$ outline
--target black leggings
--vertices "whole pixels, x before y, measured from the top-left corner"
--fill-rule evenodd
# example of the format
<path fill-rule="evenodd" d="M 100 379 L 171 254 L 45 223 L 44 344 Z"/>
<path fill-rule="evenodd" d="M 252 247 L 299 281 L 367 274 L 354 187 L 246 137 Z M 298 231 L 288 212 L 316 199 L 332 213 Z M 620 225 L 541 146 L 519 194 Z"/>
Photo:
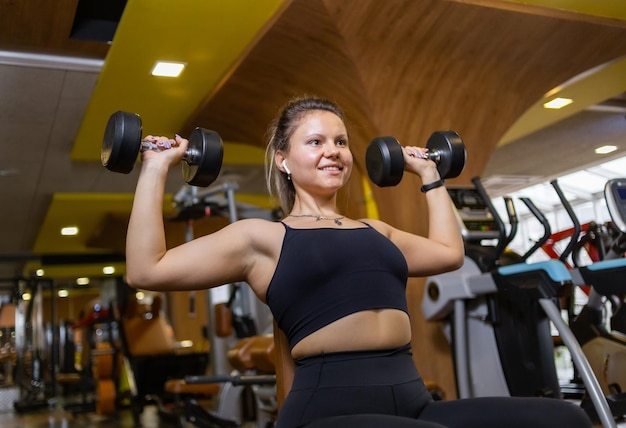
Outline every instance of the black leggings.
<path fill-rule="evenodd" d="M 380 426 L 393 427 L 477 427 L 484 428 L 505 426 L 510 427 L 554 428 L 554 426 L 566 426 L 570 428 L 592 428 L 591 421 L 580 407 L 562 400 L 550 398 L 523 398 L 495 397 L 445 401 L 433 401 L 413 363 L 409 345 L 394 350 L 330 353 L 298 360 L 292 388 L 279 413 L 277 428 L 294 428 L 301 427 L 314 428 L 331 427 L 367 426 L 364 421 Z"/>

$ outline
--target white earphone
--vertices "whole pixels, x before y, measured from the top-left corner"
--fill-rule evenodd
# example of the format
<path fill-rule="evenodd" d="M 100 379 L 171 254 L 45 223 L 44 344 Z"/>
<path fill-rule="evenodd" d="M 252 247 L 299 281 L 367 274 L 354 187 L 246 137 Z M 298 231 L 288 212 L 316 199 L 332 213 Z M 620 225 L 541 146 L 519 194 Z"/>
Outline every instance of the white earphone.
<path fill-rule="evenodd" d="M 286 160 L 284 159 L 281 164 L 285 170 L 288 175 L 291 175 L 291 171 L 289 169 L 286 164 Z"/>

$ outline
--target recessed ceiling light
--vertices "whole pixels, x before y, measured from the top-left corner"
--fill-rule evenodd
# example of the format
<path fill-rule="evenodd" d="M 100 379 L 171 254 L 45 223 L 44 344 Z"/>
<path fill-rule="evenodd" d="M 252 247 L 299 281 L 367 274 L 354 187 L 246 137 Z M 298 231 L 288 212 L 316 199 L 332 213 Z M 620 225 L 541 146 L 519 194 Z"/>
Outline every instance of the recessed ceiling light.
<path fill-rule="evenodd" d="M 90 282 L 89 278 L 85 277 L 80 277 L 76 279 L 77 286 L 78 285 L 88 285 Z"/>
<path fill-rule="evenodd" d="M 63 298 L 67 297 L 69 294 L 68 290 L 66 289 L 59 289 L 57 293 L 58 297 Z"/>
<path fill-rule="evenodd" d="M 596 154 L 607 154 L 617 150 L 617 147 L 613 145 L 605 145 L 596 148 L 595 151 Z"/>
<path fill-rule="evenodd" d="M 559 109 L 564 107 L 572 103 L 573 101 L 572 99 L 564 98 L 556 98 L 544 104 L 543 103 L 544 108 L 549 109 Z"/>
<path fill-rule="evenodd" d="M 103 274 L 110 275 L 114 273 L 115 273 L 115 268 L 112 266 L 104 266 L 102 272 L 103 270 Z"/>
<path fill-rule="evenodd" d="M 42 270 L 41 268 L 39 269 L 37 269 L 35 273 L 37 277 L 43 277 L 45 273 L 43 268 Z"/>
<path fill-rule="evenodd" d="M 174 77 L 178 77 L 182 72 L 186 65 L 185 63 L 169 62 L 161 61 L 157 61 L 152 69 L 151 74 L 155 76 Z"/>
<path fill-rule="evenodd" d="M 66 236 L 73 236 L 78 235 L 79 232 L 79 228 L 76 226 L 66 226 L 61 229 L 61 235 Z"/>

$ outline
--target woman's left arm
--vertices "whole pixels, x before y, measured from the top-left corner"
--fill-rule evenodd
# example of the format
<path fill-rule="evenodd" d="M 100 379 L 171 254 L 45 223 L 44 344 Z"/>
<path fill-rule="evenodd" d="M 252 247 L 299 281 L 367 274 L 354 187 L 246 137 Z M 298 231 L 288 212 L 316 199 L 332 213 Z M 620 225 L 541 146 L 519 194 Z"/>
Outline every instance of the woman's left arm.
<path fill-rule="evenodd" d="M 410 276 L 428 276 L 454 270 L 462 266 L 464 258 L 464 244 L 454 210 L 454 206 L 444 185 L 425 190 L 424 195 L 426 199 L 428 208 L 428 235 L 425 237 L 405 232 L 387 225 L 379 225 L 386 230 L 387 235 L 399 248 L 405 256 L 408 266 Z M 419 175 L 424 186 L 435 183 L 441 179 L 434 162 L 422 157 L 426 150 L 418 147 L 404 147 L 405 171 Z"/>

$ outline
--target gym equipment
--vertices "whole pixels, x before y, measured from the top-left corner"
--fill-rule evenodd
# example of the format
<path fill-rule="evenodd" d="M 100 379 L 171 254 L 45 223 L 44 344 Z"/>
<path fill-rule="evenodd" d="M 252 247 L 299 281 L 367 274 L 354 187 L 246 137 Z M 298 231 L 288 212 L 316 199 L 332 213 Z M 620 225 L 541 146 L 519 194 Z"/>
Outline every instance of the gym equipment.
<path fill-rule="evenodd" d="M 608 400 L 614 416 L 622 418 L 626 415 L 626 394 L 622 393 L 622 389 L 626 384 L 626 338 L 621 334 L 615 334 L 606 328 L 602 320 L 602 295 L 610 300 L 612 296 L 622 296 L 626 290 L 623 279 L 626 274 L 626 260 L 623 256 L 624 250 L 620 236 L 611 245 L 607 253 L 600 229 L 596 224 L 587 227 L 587 233 L 580 239 L 582 228 L 571 205 L 562 192 L 556 180 L 550 183 L 555 189 L 560 200 L 574 225 L 574 232 L 570 243 L 561 255 L 562 261 L 571 254 L 574 267 L 570 271 L 574 285 L 581 287 L 590 287 L 588 301 L 578 315 L 573 316 L 573 308 L 570 308 L 570 327 L 590 364 Z M 616 225 L 624 225 L 626 213 L 626 179 L 617 179 L 608 181 L 605 187 L 605 197 L 611 218 Z M 581 243 L 593 239 L 598 242 L 600 260 L 585 266 L 580 266 L 578 256 L 573 250 L 582 248 Z M 582 405 L 592 411 L 586 397 Z M 618 312 L 622 305 L 619 301 Z"/>
<path fill-rule="evenodd" d="M 500 267 L 498 254 L 488 257 L 487 270 L 480 269 L 477 263 L 467 256 L 463 267 L 455 271 L 427 278 L 422 309 L 427 320 L 442 321 L 453 349 L 457 385 L 460 398 L 487 396 L 544 396 L 558 399 L 562 397 L 555 367 L 550 321 L 556 328 L 563 342 L 569 350 L 603 427 L 616 427 L 607 400 L 580 346 L 560 315 L 558 300 L 572 289 L 572 278 L 564 262 L 557 260 L 528 264 L 523 262 Z M 478 178 L 473 178 L 474 187 L 462 188 L 461 194 L 452 198 L 461 216 L 467 220 L 464 226 L 469 241 L 478 241 L 495 236 L 502 241 L 507 241 L 505 227 Z M 510 206 L 506 210 L 510 218 L 515 214 Z M 475 202 L 467 206 L 462 206 L 464 201 Z M 472 236 L 472 230 L 476 230 L 477 239 Z M 500 252 L 502 245 L 497 245 L 495 250 Z"/>
<path fill-rule="evenodd" d="M 247 337 L 239 341 L 228 353 L 228 361 L 235 371 L 228 375 L 196 376 L 187 376 L 183 381 L 186 386 L 209 385 L 220 384 L 221 391 L 218 400 L 216 412 L 211 413 L 201 407 L 189 402 L 184 406 L 185 418 L 196 426 L 208 428 L 215 427 L 244 426 L 246 419 L 250 420 L 252 416 L 255 420 L 257 428 L 273 427 L 277 415 L 275 353 L 273 334 L 267 334 Z M 254 399 L 254 405 L 247 418 L 239 400 L 248 387 L 251 391 Z"/>
<path fill-rule="evenodd" d="M 14 303 L 0 301 L 0 388 L 10 386 L 14 386 L 13 373 L 13 368 L 16 364 L 15 335 L 15 329 L 16 307 Z M 2 405 L 0 405 L 0 412 L 2 409 Z M 15 387 L 15 392 L 19 392 Z"/>
<path fill-rule="evenodd" d="M 16 294 L 21 296 L 17 304 L 15 329 L 16 333 L 16 360 L 15 381 L 20 390 L 19 399 L 13 403 L 14 410 L 20 414 L 33 411 L 37 411 L 51 406 L 54 398 L 52 393 L 49 372 L 49 344 L 46 340 L 46 333 L 43 318 L 43 300 L 42 293 L 44 288 L 51 288 L 52 281 L 39 279 L 17 280 Z M 24 295 L 27 291 L 30 295 L 30 301 L 24 300 Z"/>
<path fill-rule="evenodd" d="M 239 186 L 233 182 L 226 181 L 218 185 L 203 190 L 195 187 L 185 186 L 173 196 L 174 201 L 182 211 L 193 211 L 195 206 L 199 211 L 227 216 L 232 224 L 240 218 L 254 217 L 271 219 L 271 213 L 261 209 L 253 210 L 235 200 L 235 194 Z M 206 299 L 209 310 L 208 317 L 212 320 L 216 320 L 216 305 L 233 297 L 230 307 L 233 322 L 242 321 L 242 328 L 252 334 L 259 332 L 264 332 L 271 326 L 269 310 L 266 305 L 260 302 L 249 287 L 245 284 L 235 283 L 212 288 L 205 291 Z M 211 364 L 214 374 L 221 374 L 231 372 L 226 356 L 233 343 L 234 336 L 228 337 L 218 336 L 214 328 L 209 328 L 209 333 Z M 193 223 L 187 222 L 187 239 L 191 239 L 193 235 Z M 258 325 L 252 326 L 249 320 L 255 320 Z M 237 294 L 232 292 L 239 287 Z"/>
<path fill-rule="evenodd" d="M 139 153 L 148 150 L 161 150 L 153 143 L 142 139 L 142 125 L 140 115 L 119 111 L 111 115 L 107 123 L 102 145 L 101 154 L 102 165 L 111 171 L 127 174 L 132 170 Z M 189 137 L 189 145 L 183 157 L 182 174 L 184 179 L 188 184 L 201 187 L 207 187 L 218 177 L 221 168 L 223 157 L 223 146 L 221 138 L 216 132 L 201 128 L 194 128 Z"/>
<path fill-rule="evenodd" d="M 80 414 L 95 413 L 102 415 L 111 415 L 115 413 L 120 400 L 117 395 L 120 366 L 116 342 L 118 342 L 118 322 L 113 315 L 112 305 L 103 306 L 99 300 L 91 300 L 87 307 L 87 311 L 83 317 L 73 325 L 73 328 L 80 332 L 81 341 L 79 359 L 81 368 L 77 379 L 80 395 L 80 401 L 65 403 L 63 408 L 75 416 Z"/>
<path fill-rule="evenodd" d="M 210 320 L 217 320 L 224 310 L 228 311 L 227 321 L 233 324 L 227 328 L 211 325 L 207 332 L 210 348 L 211 371 L 215 377 L 208 378 L 187 373 L 187 377 L 177 379 L 171 376 L 169 381 L 165 383 L 165 391 L 178 396 L 179 404 L 184 400 L 184 406 L 178 405 L 180 425 L 185 425 L 186 421 L 192 421 L 194 426 L 215 427 L 238 426 L 253 413 L 258 427 L 272 426 L 267 424 L 276 408 L 276 377 L 263 368 L 263 377 L 249 378 L 250 367 L 235 366 L 230 355 L 237 345 L 248 342 L 245 337 L 260 332 L 266 332 L 271 329 L 271 314 L 268 307 L 253 295 L 252 289 L 241 282 L 208 289 L 205 293 Z M 184 186 L 173 198 L 181 211 L 175 220 L 185 220 L 187 224 L 187 240 L 193 239 L 193 222 L 186 215 L 197 218 L 193 213 L 198 211 L 206 216 L 208 212 L 229 217 L 231 223 L 237 221 L 240 216 L 272 219 L 270 212 L 249 207 L 235 201 L 236 182 L 225 182 L 220 185 L 201 190 L 196 187 Z M 194 396 L 212 396 L 211 405 L 201 404 L 194 400 Z M 243 376 L 232 376 L 233 369 L 239 371 Z"/>
<path fill-rule="evenodd" d="M 610 180 L 606 183 L 604 192 L 609 212 L 613 221 L 622 233 L 626 233 L 626 178 L 615 179 Z"/>
<path fill-rule="evenodd" d="M 618 232 L 612 243 L 611 247 L 605 257 L 606 259 L 621 258 L 626 257 L 626 179 L 622 178 L 608 181 L 605 187 L 605 199 L 607 202 L 610 214 L 614 224 Z M 626 336 L 626 311 L 623 299 L 619 303 L 619 307 L 615 310 L 611 319 L 611 329 Z M 624 293 L 624 289 L 620 289 L 623 298 Z"/>
<path fill-rule="evenodd" d="M 206 372 L 209 362 L 209 356 L 204 352 L 180 347 L 174 336 L 172 326 L 163 314 L 163 298 L 159 295 L 154 296 L 151 304 L 143 304 L 137 301 L 133 290 L 118 278 L 118 298 L 120 308 L 119 325 L 120 340 L 122 355 L 122 365 L 129 387 L 130 410 L 131 409 L 135 426 L 140 426 L 140 416 L 146 406 L 164 396 L 164 383 L 171 377 L 181 377 L 187 375 L 198 375 Z"/>
<path fill-rule="evenodd" d="M 369 145 L 366 152 L 366 167 L 371 180 L 380 187 L 397 185 L 401 180 L 404 170 L 404 160 L 402 146 L 393 136 L 377 137 Z M 466 148 L 460 136 L 455 131 L 437 131 L 430 136 L 427 142 L 428 151 L 426 158 L 435 162 L 440 175 L 442 179 L 457 177 L 463 171 L 466 161 Z"/>

